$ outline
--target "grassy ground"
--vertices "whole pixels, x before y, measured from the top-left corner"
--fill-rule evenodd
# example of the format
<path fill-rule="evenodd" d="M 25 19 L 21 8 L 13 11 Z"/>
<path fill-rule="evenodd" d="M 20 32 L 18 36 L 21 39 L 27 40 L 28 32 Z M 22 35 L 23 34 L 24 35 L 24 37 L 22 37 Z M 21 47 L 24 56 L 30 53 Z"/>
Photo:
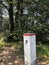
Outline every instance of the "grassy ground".
<path fill-rule="evenodd" d="M 38 44 L 37 47 L 37 56 L 40 57 L 45 57 L 49 56 L 49 45 L 47 44 Z"/>

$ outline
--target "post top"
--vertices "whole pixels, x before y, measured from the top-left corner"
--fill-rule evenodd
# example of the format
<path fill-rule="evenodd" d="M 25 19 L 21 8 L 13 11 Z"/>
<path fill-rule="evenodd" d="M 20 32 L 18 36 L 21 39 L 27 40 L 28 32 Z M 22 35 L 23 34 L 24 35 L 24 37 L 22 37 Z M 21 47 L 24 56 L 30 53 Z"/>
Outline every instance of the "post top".
<path fill-rule="evenodd" d="M 35 33 L 24 33 L 23 36 L 35 36 Z"/>

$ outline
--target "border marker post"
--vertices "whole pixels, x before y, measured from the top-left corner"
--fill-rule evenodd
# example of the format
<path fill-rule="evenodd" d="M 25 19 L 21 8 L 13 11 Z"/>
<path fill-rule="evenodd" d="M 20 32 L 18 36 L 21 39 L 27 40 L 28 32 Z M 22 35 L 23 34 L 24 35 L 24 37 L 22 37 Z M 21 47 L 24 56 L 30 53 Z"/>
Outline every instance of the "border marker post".
<path fill-rule="evenodd" d="M 25 65 L 35 65 L 36 57 L 36 35 L 33 33 L 26 33 L 23 35 L 24 43 L 24 57 Z"/>

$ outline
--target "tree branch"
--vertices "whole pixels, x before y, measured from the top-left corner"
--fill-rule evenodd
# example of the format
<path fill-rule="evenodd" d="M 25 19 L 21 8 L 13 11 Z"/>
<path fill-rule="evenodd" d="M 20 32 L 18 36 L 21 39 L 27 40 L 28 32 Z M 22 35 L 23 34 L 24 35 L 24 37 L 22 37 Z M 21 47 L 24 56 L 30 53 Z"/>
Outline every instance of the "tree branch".
<path fill-rule="evenodd" d="M 7 6 L 1 1 L 0 2 L 7 10 L 9 10 Z"/>

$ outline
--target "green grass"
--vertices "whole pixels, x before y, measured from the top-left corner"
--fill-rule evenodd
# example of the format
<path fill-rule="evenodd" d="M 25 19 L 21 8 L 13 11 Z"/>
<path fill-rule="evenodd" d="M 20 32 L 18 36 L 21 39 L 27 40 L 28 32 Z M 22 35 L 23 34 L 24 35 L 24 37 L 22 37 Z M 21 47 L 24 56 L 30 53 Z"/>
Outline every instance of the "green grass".
<path fill-rule="evenodd" d="M 37 56 L 40 57 L 45 57 L 49 56 L 49 45 L 47 44 L 41 44 L 37 45 Z"/>

